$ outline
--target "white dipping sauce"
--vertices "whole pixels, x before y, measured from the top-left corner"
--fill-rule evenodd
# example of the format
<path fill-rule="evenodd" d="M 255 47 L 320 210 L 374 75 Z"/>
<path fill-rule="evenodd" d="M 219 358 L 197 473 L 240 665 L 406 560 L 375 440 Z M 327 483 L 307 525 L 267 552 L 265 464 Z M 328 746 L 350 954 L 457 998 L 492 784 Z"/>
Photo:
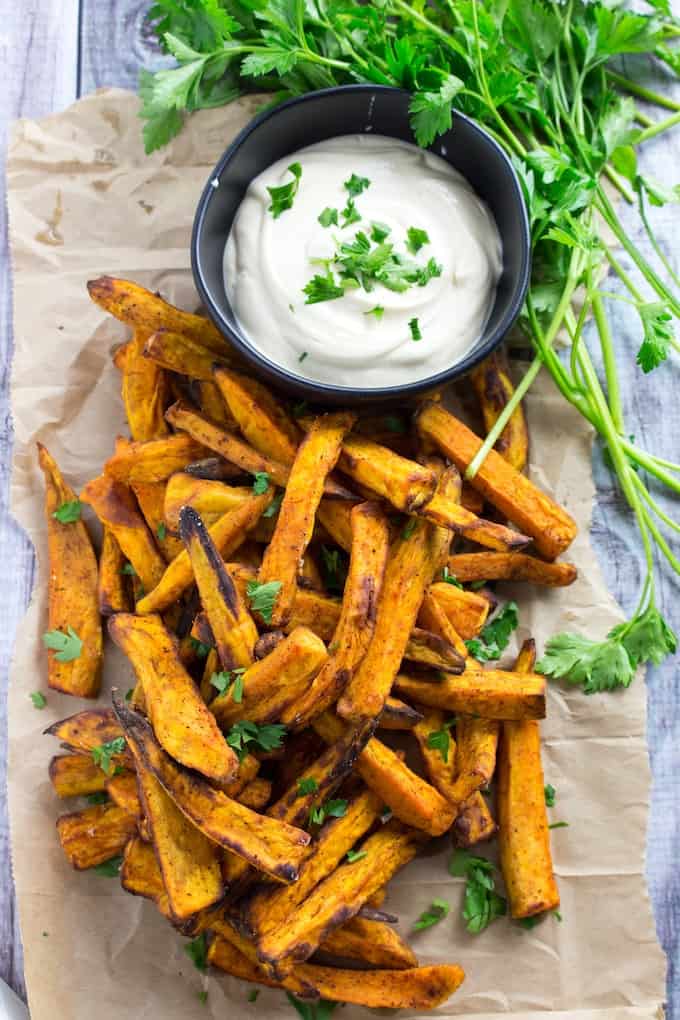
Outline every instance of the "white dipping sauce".
<path fill-rule="evenodd" d="M 225 289 L 241 328 L 254 347 L 273 362 L 308 379 L 338 385 L 372 388 L 406 383 L 426 378 L 458 362 L 478 340 L 491 309 L 502 266 L 502 243 L 492 214 L 463 177 L 441 158 L 406 142 L 382 136 L 348 135 L 314 144 L 273 164 L 252 182 L 236 214 L 224 251 Z M 398 293 L 376 281 L 370 291 L 355 285 L 340 298 L 307 305 L 303 289 L 315 274 L 324 274 L 327 268 L 310 260 L 332 258 L 338 243 L 353 241 L 360 230 L 370 237 L 372 221 L 392 228 L 384 242 L 394 244 L 394 252 L 423 267 L 433 258 L 441 267 L 442 274 Z M 326 207 L 337 208 L 339 224 L 349 196 L 344 184 L 353 174 L 370 180 L 370 185 L 353 199 L 362 221 L 324 228 L 317 219 Z M 287 167 L 297 161 L 303 170 L 292 206 L 275 218 L 268 209 L 272 201 L 267 188 L 288 184 L 294 179 Z M 406 249 L 408 227 L 425 230 L 429 240 L 414 255 Z M 423 339 L 413 340 L 413 319 Z M 385 308 L 381 317 L 368 313 L 377 306 Z M 340 266 L 330 267 L 339 284 Z"/>

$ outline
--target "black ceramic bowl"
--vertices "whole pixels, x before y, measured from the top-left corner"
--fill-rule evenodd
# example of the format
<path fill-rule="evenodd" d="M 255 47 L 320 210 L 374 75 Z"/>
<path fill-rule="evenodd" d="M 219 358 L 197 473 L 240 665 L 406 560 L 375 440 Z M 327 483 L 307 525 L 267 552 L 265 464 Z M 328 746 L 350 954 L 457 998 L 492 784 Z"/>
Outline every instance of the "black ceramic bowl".
<path fill-rule="evenodd" d="M 369 85 L 351 85 L 313 92 L 288 101 L 256 117 L 231 143 L 212 172 L 196 209 L 191 246 L 192 267 L 196 285 L 212 321 L 253 367 L 255 373 L 288 392 L 317 403 L 349 405 L 403 401 L 463 375 L 495 349 L 517 317 L 523 302 L 530 272 L 530 239 L 528 219 L 520 185 L 511 163 L 493 137 L 465 115 L 454 113 L 452 130 L 437 139 L 431 149 L 463 174 L 492 211 L 503 242 L 503 268 L 491 314 L 476 345 L 461 359 L 431 377 L 380 388 L 334 386 L 307 379 L 277 364 L 255 349 L 241 331 L 228 301 L 223 280 L 223 251 L 235 214 L 251 181 L 275 161 L 302 148 L 332 137 L 369 131 L 414 143 L 408 115 L 409 93 L 399 89 Z"/>

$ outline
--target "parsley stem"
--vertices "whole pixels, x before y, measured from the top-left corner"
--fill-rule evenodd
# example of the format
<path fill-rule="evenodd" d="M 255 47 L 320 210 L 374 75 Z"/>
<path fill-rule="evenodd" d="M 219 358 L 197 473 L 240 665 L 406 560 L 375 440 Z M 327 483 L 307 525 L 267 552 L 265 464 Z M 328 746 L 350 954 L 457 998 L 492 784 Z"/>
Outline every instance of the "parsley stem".
<path fill-rule="evenodd" d="M 641 187 L 638 192 L 638 209 L 641 220 L 653 249 L 669 275 L 676 287 L 680 288 L 680 280 L 660 246 L 654 233 L 647 215 L 644 195 L 644 191 Z"/>
<path fill-rule="evenodd" d="M 680 110 L 679 110 L 671 116 L 655 123 L 651 126 L 641 131 L 635 140 L 635 144 L 639 144 L 652 138 L 655 137 L 680 123 Z"/>
<path fill-rule="evenodd" d="M 606 243 L 602 242 L 602 246 L 608 261 L 628 290 L 635 299 L 639 302 L 643 302 L 643 296 L 637 288 L 629 275 L 625 270 Z"/>
<path fill-rule="evenodd" d="M 649 529 L 662 552 L 676 573 L 680 574 L 680 561 L 672 552 L 665 538 L 659 530 L 654 520 L 645 506 L 641 506 L 642 513 Z M 653 567 L 650 565 L 650 571 Z"/>
<path fill-rule="evenodd" d="M 620 440 L 623 451 L 642 468 L 654 476 L 674 492 L 680 493 L 680 482 L 667 472 L 663 468 L 667 466 L 672 470 L 680 471 L 680 465 L 675 465 L 670 462 L 652 456 L 641 450 L 626 438 L 621 435 Z"/>
<path fill-rule="evenodd" d="M 456 38 L 428 19 L 411 4 L 404 2 L 404 0 L 392 0 L 392 6 L 398 9 L 408 18 L 419 23 L 444 41 L 467 63 L 469 59 L 469 54 Z"/>
<path fill-rule="evenodd" d="M 657 516 L 669 527 L 680 534 L 680 524 L 674 520 L 667 514 L 663 510 L 649 492 L 638 476 L 635 473 L 632 480 L 645 500 Z"/>
<path fill-rule="evenodd" d="M 618 433 L 623 434 L 625 428 L 623 414 L 613 341 L 601 294 L 597 290 L 592 296 L 592 308 L 600 340 L 600 344 L 603 356 L 610 411 L 613 423 Z"/>
<path fill-rule="evenodd" d="M 521 157 L 526 156 L 526 149 L 505 122 L 492 98 L 490 91 L 486 74 L 486 69 L 481 46 L 481 38 L 479 29 L 477 5 L 474 1 L 471 6 L 477 55 L 477 76 L 481 90 L 485 98 L 489 108 L 501 131 L 511 148 Z"/>
<path fill-rule="evenodd" d="M 627 185 L 622 177 L 609 164 L 605 164 L 603 168 L 604 173 L 613 185 L 619 192 L 627 203 L 633 205 L 635 200 L 633 193 Z"/>
<path fill-rule="evenodd" d="M 610 81 L 629 93 L 656 105 L 671 110 L 680 111 L 680 104 L 669 97 L 660 94 L 625 77 L 617 72 L 608 69 L 606 73 Z"/>

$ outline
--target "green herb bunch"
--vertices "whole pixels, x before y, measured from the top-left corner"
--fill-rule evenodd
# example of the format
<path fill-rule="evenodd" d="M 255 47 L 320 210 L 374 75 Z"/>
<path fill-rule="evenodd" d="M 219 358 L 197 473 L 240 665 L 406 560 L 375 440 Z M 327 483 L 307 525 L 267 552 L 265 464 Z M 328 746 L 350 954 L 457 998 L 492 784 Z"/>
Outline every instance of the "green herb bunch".
<path fill-rule="evenodd" d="M 628 436 L 618 380 L 616 352 L 598 269 L 607 264 L 619 278 L 640 319 L 639 371 L 669 370 L 664 364 L 680 346 L 674 335 L 674 321 L 680 317 L 680 282 L 655 239 L 647 208 L 680 199 L 680 191 L 665 189 L 637 171 L 638 146 L 680 122 L 680 104 L 621 75 L 617 62 L 623 54 L 647 54 L 672 75 L 680 73 L 680 50 L 674 47 L 680 28 L 667 0 L 649 0 L 647 13 L 635 13 L 609 0 L 492 0 L 484 4 L 469 0 L 378 0 L 372 4 L 345 0 L 158 0 L 148 14 L 164 50 L 176 58 L 178 67 L 153 74 L 143 71 L 140 84 L 145 143 L 149 152 L 165 144 L 180 130 L 185 112 L 223 104 L 248 91 L 270 91 L 274 102 L 315 89 L 359 81 L 395 86 L 411 90 L 410 118 L 417 143 L 426 147 L 451 128 L 453 108 L 478 119 L 510 155 L 520 178 L 531 217 L 533 267 L 531 285 L 519 324 L 536 352 L 531 367 L 466 473 L 472 478 L 541 368 L 547 369 L 563 395 L 597 430 L 640 531 L 647 567 L 635 613 L 599 643 L 571 633 L 556 636 L 548 645 L 541 667 L 545 673 L 582 684 L 588 693 L 629 684 L 638 663 L 660 661 L 677 646 L 655 603 L 654 546 L 677 574 L 680 564 L 666 537 L 680 526 L 661 509 L 648 484 L 651 478 L 680 493 L 680 466 L 643 450 Z M 628 236 L 610 196 L 612 187 L 637 208 L 655 254 L 653 265 Z M 583 328 L 592 316 L 604 366 L 604 385 L 597 375 Z M 603 224 L 635 265 L 635 279 L 625 270 L 602 233 Z M 663 119 L 651 120 L 637 105 L 638 97 L 672 112 Z M 558 332 L 567 332 L 571 344 L 565 358 L 554 350 Z M 578 306 L 574 299 L 578 288 L 584 299 Z"/>

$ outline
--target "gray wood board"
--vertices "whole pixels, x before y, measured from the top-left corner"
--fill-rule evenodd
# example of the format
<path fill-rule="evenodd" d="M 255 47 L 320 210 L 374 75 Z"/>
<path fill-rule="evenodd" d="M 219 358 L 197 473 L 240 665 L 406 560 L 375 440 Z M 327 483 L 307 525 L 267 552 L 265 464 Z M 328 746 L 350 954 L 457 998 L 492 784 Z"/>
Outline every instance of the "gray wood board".
<path fill-rule="evenodd" d="M 22 0 L 21 4 L 0 0 L 5 87 L 0 97 L 3 125 L 20 116 L 38 116 L 64 107 L 77 96 L 107 84 L 134 88 L 139 66 L 156 67 L 164 62 L 143 26 L 144 0 L 83 0 L 80 6 L 73 0 Z M 8 392 L 11 351 L 11 294 L 5 205 L 0 206 L 2 245 L 0 275 L 0 561 L 4 567 L 0 599 L 0 881 L 0 975 L 23 996 L 20 943 L 11 882 L 5 790 L 6 732 L 6 681 L 16 625 L 30 597 L 34 570 L 33 550 L 8 515 L 9 467 L 12 439 Z M 680 946 L 680 892 L 675 874 L 680 856 L 680 702 L 674 688 L 676 664 L 670 661 L 648 672 L 649 742 L 653 774 L 652 803 L 648 834 L 647 872 L 660 939 L 669 957 L 669 1019 L 680 1020 L 680 968 L 677 963 Z M 628 431 L 655 453 L 677 460 L 680 419 L 680 376 L 669 364 L 647 379 L 635 367 L 635 353 L 639 344 L 639 326 L 632 308 L 613 300 L 610 305 L 620 363 Z M 639 543 L 630 515 L 596 446 L 593 462 L 598 494 L 592 529 L 593 543 L 611 591 L 627 610 L 633 609 L 644 566 Z M 642 162 L 642 171 L 673 185 L 680 160 L 680 129 L 647 146 Z M 662 244 L 677 271 L 680 260 L 679 220 L 676 206 L 652 211 Z M 660 607 L 676 630 L 680 630 L 677 577 L 663 569 L 658 594 Z M 647 254 L 652 254 L 632 210 L 622 209 L 622 218 Z M 658 497 L 666 512 L 673 513 L 672 501 L 660 490 Z M 6 137 L 3 132 L 3 169 Z"/>

